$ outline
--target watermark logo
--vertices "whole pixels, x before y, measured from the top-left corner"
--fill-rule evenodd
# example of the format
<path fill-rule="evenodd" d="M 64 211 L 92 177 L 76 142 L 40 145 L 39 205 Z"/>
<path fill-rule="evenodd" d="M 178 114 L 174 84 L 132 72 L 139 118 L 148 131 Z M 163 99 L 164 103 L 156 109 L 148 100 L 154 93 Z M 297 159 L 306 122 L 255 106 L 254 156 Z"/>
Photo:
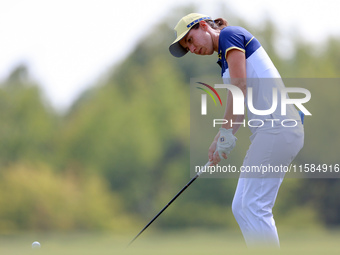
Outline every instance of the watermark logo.
<path fill-rule="evenodd" d="M 203 85 L 214 93 L 220 101 L 220 105 L 223 106 L 220 96 L 215 89 L 226 89 L 230 92 L 233 99 L 232 103 L 233 115 L 245 115 L 245 104 L 247 107 L 249 112 L 253 118 L 248 119 L 248 127 L 262 127 L 267 122 L 271 122 L 273 127 L 275 122 L 280 122 L 283 127 L 293 127 L 297 125 L 296 115 L 292 115 L 292 109 L 297 109 L 300 115 L 301 120 L 303 123 L 303 117 L 312 115 L 303 104 L 309 102 L 311 98 L 311 95 L 310 91 L 304 88 L 277 86 L 270 86 L 262 100 L 266 102 L 265 106 L 259 107 L 258 102 L 256 104 L 256 95 L 257 91 L 254 92 L 253 87 L 247 87 L 245 96 L 242 90 L 235 85 L 229 84 L 215 84 L 214 88 L 206 83 L 198 82 L 196 83 Z M 201 95 L 201 115 L 207 115 L 207 93 L 211 97 L 216 105 L 217 105 L 216 101 L 212 93 L 205 88 L 197 87 L 198 89 L 202 90 L 206 93 Z M 225 124 L 229 122 L 236 124 L 241 124 L 245 126 L 245 120 L 239 123 L 233 122 L 233 120 L 215 119 L 213 121 L 213 128 L 218 124 Z M 296 98 L 290 98 L 288 95 L 294 93 Z M 266 117 L 273 114 L 279 118 L 274 118 Z"/>
<path fill-rule="evenodd" d="M 215 104 L 216 105 L 217 105 L 216 101 L 214 97 L 210 91 L 206 89 L 201 87 L 196 87 L 199 89 L 203 90 L 204 92 L 208 93 L 207 94 L 204 94 L 201 95 L 201 115 L 206 115 L 207 113 L 207 95 L 208 94 L 213 100 Z M 199 82 L 196 83 L 203 85 L 208 88 L 216 95 L 219 100 L 221 106 L 222 106 L 222 102 L 220 97 L 216 90 L 211 86 L 205 83 Z"/>
<path fill-rule="evenodd" d="M 265 110 L 261 110 L 255 109 L 253 102 L 253 88 L 249 87 L 247 90 L 247 104 L 250 112 L 256 115 L 268 115 L 273 113 L 276 111 L 278 104 L 278 94 L 281 94 L 281 115 L 286 115 L 287 104 L 291 104 L 294 105 L 302 111 L 306 115 L 313 115 L 302 105 L 308 102 L 311 98 L 311 92 L 304 88 L 283 88 L 279 90 L 275 87 L 272 88 L 272 105 L 270 109 Z M 233 97 L 233 115 L 244 115 L 245 111 L 244 110 L 245 99 L 242 90 L 238 87 L 234 85 L 228 84 L 216 84 L 214 88 L 224 88 L 228 89 L 231 93 Z M 304 95 L 304 98 L 299 98 L 291 99 L 288 97 L 288 93 L 299 93 Z"/>

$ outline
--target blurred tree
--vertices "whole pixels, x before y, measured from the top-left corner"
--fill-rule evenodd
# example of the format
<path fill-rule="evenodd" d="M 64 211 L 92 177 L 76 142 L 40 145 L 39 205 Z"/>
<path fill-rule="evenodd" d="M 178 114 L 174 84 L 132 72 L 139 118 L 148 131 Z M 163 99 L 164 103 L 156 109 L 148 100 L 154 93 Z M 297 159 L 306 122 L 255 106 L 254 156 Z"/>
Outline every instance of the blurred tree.
<path fill-rule="evenodd" d="M 58 117 L 47 104 L 44 104 L 38 87 L 30 80 L 26 67 L 22 66 L 18 66 L 0 88 L 0 105 L 1 109 L 0 114 L 0 166 L 2 166 L 20 160 L 34 161 L 42 159 L 50 161 L 53 154 L 53 142 L 58 126 Z"/>
<path fill-rule="evenodd" d="M 120 199 L 113 192 L 108 192 L 106 182 L 94 175 L 76 175 L 71 172 L 64 173 L 63 175 L 55 173 L 49 167 L 42 164 L 23 165 L 19 164 L 15 164 L 8 167 L 7 171 L 1 171 L 0 176 L 0 191 L 2 195 L 0 197 L 0 233 L 10 233 L 15 231 L 30 230 L 56 231 L 75 230 L 121 230 L 131 227 L 133 219 L 121 211 Z"/>

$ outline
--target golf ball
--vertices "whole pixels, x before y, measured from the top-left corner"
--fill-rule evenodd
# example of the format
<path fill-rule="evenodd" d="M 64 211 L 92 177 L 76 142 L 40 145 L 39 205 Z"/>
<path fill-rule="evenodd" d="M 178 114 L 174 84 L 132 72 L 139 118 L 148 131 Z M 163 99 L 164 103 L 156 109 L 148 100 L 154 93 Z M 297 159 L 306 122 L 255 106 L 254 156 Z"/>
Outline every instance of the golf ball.
<path fill-rule="evenodd" d="M 32 243 L 32 248 L 35 249 L 39 249 L 41 245 L 40 244 L 38 241 L 36 241 Z"/>

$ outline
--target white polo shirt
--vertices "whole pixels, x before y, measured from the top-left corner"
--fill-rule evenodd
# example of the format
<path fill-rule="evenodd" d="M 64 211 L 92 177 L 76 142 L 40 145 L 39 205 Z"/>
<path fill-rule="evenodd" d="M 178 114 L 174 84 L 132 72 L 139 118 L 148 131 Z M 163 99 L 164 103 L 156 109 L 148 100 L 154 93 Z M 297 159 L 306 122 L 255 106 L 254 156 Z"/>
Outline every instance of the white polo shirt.
<path fill-rule="evenodd" d="M 266 110 L 271 109 L 273 102 L 273 88 L 277 88 L 277 95 L 278 101 L 276 110 L 272 114 L 264 115 L 256 115 L 249 110 L 248 103 L 247 105 L 247 110 L 248 120 L 255 119 L 263 120 L 266 124 L 262 128 L 267 128 L 272 125 L 273 121 L 264 121 L 267 120 L 279 120 L 274 122 L 280 125 L 280 121 L 289 119 L 300 120 L 299 114 L 293 105 L 287 105 L 286 115 L 281 115 L 281 95 L 280 90 L 285 87 L 279 73 L 264 49 L 256 38 L 244 28 L 235 26 L 227 26 L 221 30 L 219 38 L 218 63 L 222 67 L 221 74 L 224 84 L 230 84 L 230 77 L 228 65 L 226 58 L 228 51 L 235 49 L 245 53 L 246 61 L 247 89 L 251 87 L 253 92 L 252 99 L 254 108 L 258 110 Z M 253 134 L 258 128 L 249 127 Z"/>

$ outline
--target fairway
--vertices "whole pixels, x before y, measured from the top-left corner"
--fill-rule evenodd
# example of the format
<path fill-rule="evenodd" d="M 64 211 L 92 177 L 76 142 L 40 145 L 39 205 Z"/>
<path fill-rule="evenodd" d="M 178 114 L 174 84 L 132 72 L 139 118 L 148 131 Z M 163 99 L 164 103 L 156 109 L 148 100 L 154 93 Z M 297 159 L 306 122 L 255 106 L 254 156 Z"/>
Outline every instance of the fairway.
<path fill-rule="evenodd" d="M 21 254 L 76 255 L 85 255 L 96 254 L 100 255 L 117 254 L 159 255 L 178 254 L 195 255 L 218 254 L 300 254 L 316 255 L 323 254 L 340 254 L 340 231 L 286 231 L 281 234 L 281 250 L 251 250 L 245 247 L 241 234 L 237 231 L 233 231 L 191 230 L 192 231 L 158 232 L 153 231 L 146 233 L 142 236 L 130 247 L 125 248 L 133 235 L 97 234 L 90 233 L 58 234 L 24 234 L 12 236 L 0 236 L 0 254 L 13 255 Z M 41 244 L 40 250 L 33 250 L 31 247 L 32 242 L 38 240 Z"/>

